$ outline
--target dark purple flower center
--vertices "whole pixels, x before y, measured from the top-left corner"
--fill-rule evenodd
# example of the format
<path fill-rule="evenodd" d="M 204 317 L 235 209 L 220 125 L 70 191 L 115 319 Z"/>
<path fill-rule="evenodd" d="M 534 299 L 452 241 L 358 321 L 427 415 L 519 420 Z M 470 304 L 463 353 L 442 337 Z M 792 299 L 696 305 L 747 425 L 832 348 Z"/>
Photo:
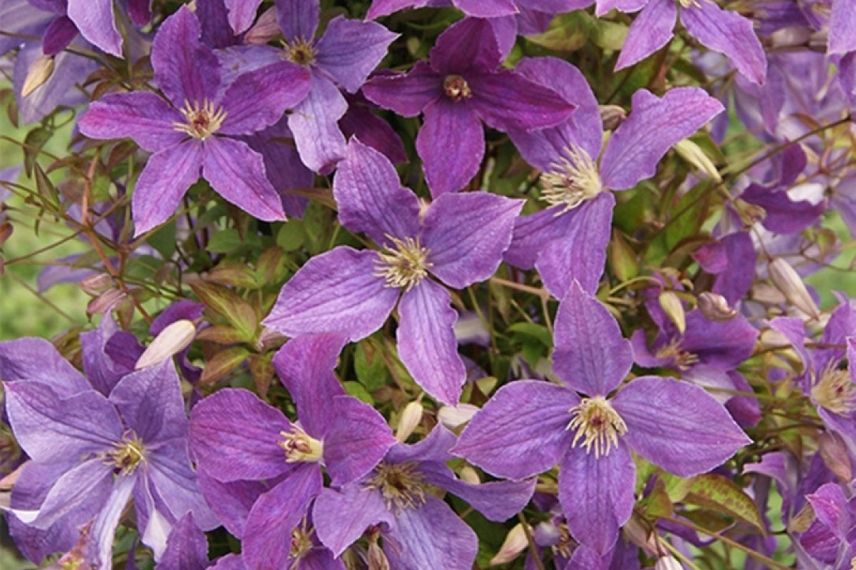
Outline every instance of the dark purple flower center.
<path fill-rule="evenodd" d="M 311 42 L 300 38 L 290 43 L 286 44 L 285 49 L 285 58 L 289 61 L 302 66 L 308 66 L 314 63 L 316 56 L 314 48 Z"/>
<path fill-rule="evenodd" d="M 398 510 L 420 507 L 425 502 L 427 487 L 423 477 L 417 470 L 415 464 L 409 462 L 393 464 L 382 462 L 375 470 L 373 475 L 368 479 L 367 487 L 379 490 L 388 508 Z"/>
<path fill-rule="evenodd" d="M 443 88 L 445 95 L 454 101 L 459 101 L 471 98 L 473 94 L 471 89 L 467 82 L 462 76 L 453 74 L 445 77 L 443 84 Z"/>

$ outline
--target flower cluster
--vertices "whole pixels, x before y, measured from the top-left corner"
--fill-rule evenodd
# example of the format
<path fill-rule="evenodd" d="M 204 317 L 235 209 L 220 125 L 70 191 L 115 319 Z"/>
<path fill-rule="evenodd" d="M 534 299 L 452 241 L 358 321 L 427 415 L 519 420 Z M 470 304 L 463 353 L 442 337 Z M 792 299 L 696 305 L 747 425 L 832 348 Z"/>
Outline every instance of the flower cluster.
<path fill-rule="evenodd" d="M 43 266 L 31 291 L 72 321 L 72 327 L 0 342 L 0 502 L 17 555 L 50 568 L 193 570 L 466 570 L 496 566 L 542 570 L 790 568 L 856 569 L 856 312 L 852 249 L 856 235 L 856 4 L 851 0 L 198 0 L 0 0 L 0 101 L 24 160 L 0 171 L 0 278 L 31 262 Z M 45 294 L 70 284 L 89 299 L 83 315 L 65 315 Z M 34 231 L 40 246 L 29 254 L 16 249 L 19 231 Z M 70 254 L 44 258 L 71 242 Z"/>

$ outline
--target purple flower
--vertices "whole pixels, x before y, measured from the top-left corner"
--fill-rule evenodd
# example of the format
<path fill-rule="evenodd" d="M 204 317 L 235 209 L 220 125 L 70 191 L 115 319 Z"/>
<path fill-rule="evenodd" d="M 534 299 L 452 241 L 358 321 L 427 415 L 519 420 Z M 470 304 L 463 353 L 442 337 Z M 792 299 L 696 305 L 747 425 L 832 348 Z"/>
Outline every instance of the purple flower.
<path fill-rule="evenodd" d="M 504 521 L 522 509 L 532 496 L 535 481 L 512 482 L 504 481 L 470 484 L 456 477 L 446 464 L 452 457 L 449 453 L 456 437 L 444 427 L 438 425 L 425 439 L 414 445 L 398 444 L 391 448 L 383 460 L 370 474 L 337 490 L 324 489 L 316 501 L 313 516 L 319 539 L 338 557 L 369 528 L 378 528 L 384 540 L 383 550 L 392 568 L 404 570 L 439 568 L 446 570 L 470 570 L 479 547 L 476 535 L 445 502 L 437 498 L 436 490 L 446 491 L 461 497 L 490 520 Z"/>
<path fill-rule="evenodd" d="M 536 475 L 559 463 L 559 498 L 574 538 L 602 555 L 615 545 L 619 528 L 629 519 L 634 502 L 635 468 L 631 451 L 679 476 L 690 476 L 710 470 L 726 461 L 736 450 L 750 441 L 720 404 L 698 386 L 657 377 L 639 377 L 618 388 L 632 364 L 631 347 L 608 310 L 574 283 L 559 308 L 556 320 L 553 366 L 563 385 L 531 380 L 515 381 L 501 388 L 466 427 L 453 451 L 495 476 L 519 479 Z"/>
<path fill-rule="evenodd" d="M 428 62 L 420 61 L 406 74 L 376 76 L 364 86 L 363 93 L 372 102 L 407 117 L 423 114 L 424 121 L 416 140 L 416 149 L 422 161 L 425 175 L 433 197 L 461 189 L 476 175 L 484 154 L 484 135 L 482 122 L 501 131 L 534 129 L 557 125 L 567 118 L 576 105 L 559 96 L 554 90 L 535 83 L 517 72 L 500 68 L 502 54 L 491 25 L 487 20 L 468 18 L 453 25 L 440 35 L 430 53 Z"/>
<path fill-rule="evenodd" d="M 56 352 L 52 345 L 40 339 L 23 339 L 0 344 L 0 375 L 5 379 L 6 409 L 16 438 L 31 460 L 12 493 L 13 531 L 17 544 L 35 561 L 52 552 L 69 550 L 79 539 L 86 543 L 85 559 L 100 568 L 112 568 L 111 552 L 114 534 L 128 501 L 133 498 L 142 541 L 161 557 L 170 526 L 188 511 L 208 530 L 216 524 L 196 487 L 196 478 L 190 466 L 186 448 L 187 421 L 178 379 L 171 361 L 122 376 L 112 387 L 102 386 L 110 395 L 97 390 Z M 99 368 L 99 375 L 108 374 L 115 363 Z M 102 345 L 98 342 L 84 350 L 88 352 Z"/>
<path fill-rule="evenodd" d="M 599 15 L 614 7 L 625 12 L 641 11 L 632 23 L 616 65 L 616 70 L 623 69 L 640 61 L 666 45 L 673 36 L 673 30 L 680 10 L 681 22 L 691 36 L 709 49 L 726 55 L 742 75 L 754 83 L 761 85 L 765 79 L 767 63 L 763 47 L 755 34 L 752 21 L 732 11 L 721 9 L 714 0 L 597 0 Z"/>
<path fill-rule="evenodd" d="M 434 200 L 421 216 L 418 199 L 410 189 L 402 187 L 395 169 L 384 155 L 354 139 L 349 145 L 335 177 L 333 191 L 342 225 L 354 232 L 364 232 L 382 249 L 359 251 L 343 245 L 311 259 L 286 283 L 264 324 L 288 336 L 326 332 L 340 332 L 353 342 L 378 331 L 398 303 L 399 326 L 397 333 L 399 356 L 416 381 L 431 395 L 447 404 L 457 403 L 465 378 L 465 367 L 458 353 L 453 328 L 458 315 L 450 306 L 450 294 L 441 283 L 459 289 L 489 278 L 496 270 L 510 241 L 513 222 L 522 206 L 521 202 L 483 192 L 444 195 Z"/>
<path fill-rule="evenodd" d="M 451 4 L 469 16 L 480 18 L 493 18 L 516 15 L 524 11 L 539 12 L 553 14 L 569 11 L 580 7 L 580 0 L 373 0 L 367 14 L 370 19 L 386 16 L 398 11 L 409 8 L 419 8 L 427 6 L 442 6 Z"/>
<path fill-rule="evenodd" d="M 347 395 L 332 372 L 345 338 L 333 335 L 298 337 L 287 343 L 274 358 L 274 366 L 297 406 L 299 421 L 292 424 L 282 413 L 246 390 L 224 389 L 200 402 L 193 408 L 190 431 L 191 449 L 200 469 L 207 477 L 202 479 L 202 486 L 210 478 L 222 483 L 269 481 L 268 489 L 255 500 L 247 516 L 242 533 L 244 562 L 250 568 L 284 568 L 297 561 L 304 552 L 290 552 L 294 532 L 300 534 L 300 525 L 314 499 L 322 490 L 322 464 L 334 485 L 342 485 L 364 476 L 377 465 L 395 441 L 385 419 L 369 406 Z"/>
<path fill-rule="evenodd" d="M 288 62 L 281 62 L 244 74 L 228 85 L 223 85 L 217 56 L 200 41 L 199 22 L 191 11 L 184 6 L 161 26 L 154 40 L 151 57 L 156 83 L 169 99 L 169 103 L 150 92 L 111 94 L 92 104 L 79 123 L 82 133 L 95 139 L 131 138 L 145 150 L 153 152 L 137 182 L 132 203 L 136 236 L 164 222 L 174 213 L 187 189 L 202 175 L 221 196 L 257 218 L 268 221 L 284 219 L 281 199 L 266 177 L 262 156 L 234 137 L 253 133 L 277 123 L 285 110 L 300 103 L 308 92 L 310 83 L 308 71 Z"/>
<path fill-rule="evenodd" d="M 817 561 L 830 566 L 823 567 L 845 570 L 852 567 L 852 561 L 856 555 L 856 499 L 848 499 L 840 485 L 836 483 L 826 483 L 818 488 L 815 492 L 805 497 L 814 515 L 814 519 L 810 526 L 799 537 L 800 545 L 804 551 Z"/>
<path fill-rule="evenodd" d="M 513 242 L 505 256 L 506 261 L 522 269 L 537 269 L 548 291 L 558 298 L 563 297 L 573 279 L 577 279 L 585 290 L 594 291 L 605 264 L 606 247 L 610 237 L 612 212 L 615 200 L 607 190 L 624 190 L 655 174 L 658 163 L 672 145 L 689 136 L 724 109 L 720 103 L 699 88 L 674 88 L 660 98 L 643 89 L 634 93 L 632 111 L 610 138 L 602 152 L 603 127 L 596 99 L 581 72 L 570 64 L 555 58 L 532 58 L 523 60 L 517 67 L 521 75 L 556 90 L 568 100 L 576 101 L 579 107 L 565 123 L 556 127 L 537 131 L 511 130 L 509 135 L 526 161 L 541 170 L 542 198 L 550 207 L 533 215 L 521 217 L 515 225 Z"/>

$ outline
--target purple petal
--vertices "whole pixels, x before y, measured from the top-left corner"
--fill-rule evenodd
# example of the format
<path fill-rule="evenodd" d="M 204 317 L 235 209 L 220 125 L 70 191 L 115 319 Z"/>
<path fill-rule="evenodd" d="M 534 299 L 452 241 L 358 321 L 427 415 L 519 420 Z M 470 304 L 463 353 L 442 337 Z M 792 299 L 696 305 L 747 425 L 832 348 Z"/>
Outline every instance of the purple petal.
<path fill-rule="evenodd" d="M 320 13 L 320 0 L 275 0 L 277 19 L 286 41 L 302 40 L 308 41 L 314 38 L 319 21 Z"/>
<path fill-rule="evenodd" d="M 519 11 L 512 0 L 453 0 L 456 7 L 468 16 L 479 18 L 493 18 L 515 14 Z"/>
<path fill-rule="evenodd" d="M 29 70 L 39 56 L 43 55 L 41 46 L 34 42 L 25 44 L 18 52 L 14 60 L 14 84 L 15 96 L 18 107 L 18 117 L 21 123 L 32 123 L 40 120 L 60 106 L 76 106 L 86 102 L 86 97 L 79 86 L 81 79 L 89 76 L 99 65 L 93 60 L 64 50 L 54 57 L 54 71 L 44 84 L 25 97 L 22 96 L 22 89 Z M 75 47 L 85 49 L 80 39 L 71 44 Z"/>
<path fill-rule="evenodd" d="M 582 290 L 575 281 L 560 304 L 555 321 L 553 364 L 555 372 L 569 386 L 590 396 L 605 395 L 617 386 L 630 370 L 632 363 L 632 354 L 629 341 L 623 338 L 617 321 L 598 300 Z"/>
<path fill-rule="evenodd" d="M 741 314 L 726 321 L 711 321 L 704 317 L 697 309 L 686 314 L 686 332 L 681 343 L 681 348 L 697 356 L 702 363 L 721 370 L 732 370 L 752 355 L 758 334 L 757 330 Z"/>
<path fill-rule="evenodd" d="M 166 549 L 158 563 L 158 568 L 173 568 L 185 570 L 205 570 L 208 566 L 208 542 L 203 532 L 197 527 L 192 515 L 188 513 L 182 517 L 172 528 L 167 543 Z"/>
<path fill-rule="evenodd" d="M 328 23 L 325 32 L 316 45 L 316 58 L 315 65 L 331 76 L 337 83 L 350 93 L 356 92 L 365 82 L 368 76 L 386 55 L 388 47 L 398 36 L 379 24 L 336 17 Z"/>
<path fill-rule="evenodd" d="M 428 462 L 445 463 L 452 459 L 450 451 L 456 442 L 456 435 L 438 423 L 426 437 L 413 444 L 398 443 L 390 450 L 386 458 L 387 463 L 395 463 L 414 462 L 423 463 Z"/>
<path fill-rule="evenodd" d="M 372 20 L 381 17 L 389 15 L 407 8 L 415 8 L 422 7 L 428 4 L 429 0 L 372 0 L 372 3 L 367 13 L 366 18 Z"/>
<path fill-rule="evenodd" d="M 304 334 L 330 332 L 339 332 L 348 336 L 349 340 L 354 341 L 364 338 L 380 328 L 387 319 L 399 296 L 399 290 L 387 287 L 384 280 L 374 274 L 378 257 L 375 251 L 358 251 L 349 247 L 341 246 L 310 259 L 283 287 L 276 304 L 263 324 L 292 337 Z"/>
<path fill-rule="evenodd" d="M 459 74 L 473 70 L 483 72 L 490 72 L 496 69 L 501 62 L 502 55 L 489 20 L 469 17 L 463 19 L 449 27 L 438 37 L 429 55 L 430 66 L 436 73 L 445 75 L 452 74 Z"/>
<path fill-rule="evenodd" d="M 44 339 L 30 337 L 0 342 L 0 378 L 4 383 L 20 381 L 37 382 L 48 385 L 54 392 L 61 396 L 69 396 L 75 393 L 90 390 L 90 384 L 57 350 L 50 342 Z"/>
<path fill-rule="evenodd" d="M 658 163 L 671 146 L 692 134 L 725 109 L 721 103 L 701 89 L 687 87 L 669 90 L 661 99 L 643 89 L 634 93 L 632 100 L 632 112 L 612 136 L 604 152 L 601 162 L 601 174 L 605 186 L 616 191 L 632 187 L 639 181 L 654 175 Z"/>
<path fill-rule="evenodd" d="M 156 152 L 173 147 L 186 139 L 187 135 L 176 130 L 173 123 L 184 123 L 183 117 L 164 100 L 152 93 L 144 92 L 132 92 L 129 93 L 110 94 L 92 103 L 78 123 L 81 132 L 88 137 L 96 139 L 112 139 L 131 138 L 142 148 L 151 152 Z"/>
<path fill-rule="evenodd" d="M 38 510 L 38 515 L 28 523 L 39 529 L 46 529 L 61 519 L 88 505 L 103 505 L 108 496 L 113 485 L 113 467 L 98 457 L 83 461 L 66 472 L 54 483 Z"/>
<path fill-rule="evenodd" d="M 491 127 L 502 131 L 515 130 L 529 130 L 556 126 L 568 119 L 576 105 L 568 101 L 557 92 L 532 81 L 520 74 L 510 71 L 467 76 L 468 81 L 473 93 L 472 102 L 482 120 Z"/>
<path fill-rule="evenodd" d="M 197 473 L 199 487 L 207 503 L 215 514 L 217 518 L 230 533 L 239 538 L 243 537 L 247 517 L 257 498 L 271 487 L 267 482 L 247 481 L 236 481 L 228 483 L 224 483 L 215 479 L 205 470 L 199 469 Z"/>
<path fill-rule="evenodd" d="M 339 396 L 325 402 L 334 412 L 336 419 L 329 427 L 324 437 L 324 464 L 334 486 L 340 486 L 356 480 L 368 474 L 383 458 L 396 441 L 384 417 L 370 406 L 350 396 Z"/>
<path fill-rule="evenodd" d="M 225 121 L 218 132 L 229 135 L 249 134 L 271 126 L 279 121 L 286 109 L 293 108 L 306 98 L 310 89 L 310 73 L 305 69 L 289 62 L 280 62 L 242 74 L 232 83 L 223 96 L 222 105 L 226 115 Z"/>
<path fill-rule="evenodd" d="M 633 450 L 654 463 L 680 476 L 689 476 L 706 472 L 722 464 L 740 448 L 751 441 L 736 424 L 724 407 L 702 389 L 691 384 L 658 377 L 642 377 L 634 380 L 624 387 L 613 400 L 614 407 L 624 420 L 628 430 L 623 439 Z M 681 413 L 668 413 L 679 409 Z"/>
<path fill-rule="evenodd" d="M 330 404 L 334 398 L 346 394 L 334 373 L 339 356 L 347 340 L 344 336 L 334 334 L 302 335 L 289 341 L 274 356 L 273 363 L 278 376 L 292 398 L 297 409 L 301 426 L 311 435 L 319 439 L 323 438 L 336 420 L 337 416 Z"/>
<path fill-rule="evenodd" d="M 395 519 L 385 506 L 380 493 L 376 490 L 368 489 L 359 484 L 345 485 L 340 491 L 325 488 L 316 499 L 313 510 L 313 520 L 318 538 L 337 558 L 354 542 L 361 537 L 367 527 L 383 523 L 390 525 L 395 524 Z"/>
<path fill-rule="evenodd" d="M 165 149 L 151 156 L 137 181 L 132 198 L 132 210 L 135 228 L 135 235 L 139 236 L 166 221 L 178 208 L 184 195 L 189 187 L 199 179 L 203 157 L 202 146 L 197 140 L 189 140 L 174 147 Z"/>
<path fill-rule="evenodd" d="M 339 122 L 342 131 L 346 138 L 356 137 L 365 144 L 381 152 L 395 164 L 407 161 L 407 154 L 400 136 L 387 122 L 370 111 L 367 105 L 356 105 L 352 102 L 347 112 Z"/>
<path fill-rule="evenodd" d="M 827 53 L 830 55 L 837 54 L 844 55 L 850 52 L 856 51 L 856 11 L 850 3 L 846 0 L 832 0 L 832 7 L 829 19 L 828 46 Z"/>
<path fill-rule="evenodd" d="M 121 415 L 126 426 L 134 431 L 143 441 L 154 445 L 170 440 L 184 437 L 187 432 L 187 422 L 183 399 L 181 395 L 180 382 L 171 358 L 162 363 L 138 370 L 124 377 L 111 392 L 109 398 Z"/>
<path fill-rule="evenodd" d="M 281 198 L 269 181 L 266 176 L 263 158 L 260 154 L 254 151 L 244 142 L 223 137 L 211 137 L 204 142 L 203 167 L 203 175 L 217 193 L 225 199 L 256 218 L 265 221 L 276 221 L 285 219 Z"/>
<path fill-rule="evenodd" d="M 139 491 L 143 486 L 151 491 L 153 507 L 163 516 L 170 520 L 174 520 L 188 512 L 192 512 L 198 526 L 205 531 L 211 530 L 220 524 L 205 502 L 199 490 L 196 474 L 192 469 L 188 455 L 187 441 L 184 437 L 166 443 L 149 454 L 149 468 L 143 475 L 146 479 L 137 486 Z M 138 519 L 152 513 L 141 513 L 140 493 L 135 493 L 137 500 Z"/>
<path fill-rule="evenodd" d="M 384 533 L 384 551 L 389 559 L 390 567 L 403 570 L 419 570 L 433 568 L 448 570 L 471 570 L 478 550 L 478 539 L 473 531 L 447 504 L 430 495 L 420 508 L 402 510 L 396 517 L 396 523 L 388 532 Z"/>
<path fill-rule="evenodd" d="M 288 124 L 303 163 L 312 170 L 324 173 L 330 170 L 343 155 L 345 148 L 345 139 L 338 125 L 339 120 L 347 110 L 347 103 L 337 87 L 327 78 L 316 73 L 311 76 L 311 89 L 308 95 L 298 107 L 288 117 Z"/>
<path fill-rule="evenodd" d="M 515 220 L 523 205 L 523 201 L 510 199 L 485 192 L 471 192 L 463 194 L 445 194 L 434 200 L 424 217 L 421 234 L 422 243 L 429 251 L 428 261 L 432 264 L 430 272 L 451 287 L 462 289 L 474 283 L 486 280 L 494 274 L 502 260 L 502 256 L 510 244 Z"/>
<path fill-rule="evenodd" d="M 433 397 L 451 406 L 457 403 L 466 377 L 466 369 L 457 349 L 453 328 L 459 314 L 451 307 L 451 296 L 443 286 L 426 279 L 402 296 L 399 306 L 399 327 L 397 331 L 397 338 L 399 357 L 418 384 Z"/>
<path fill-rule="evenodd" d="M 547 382 L 522 379 L 503 386 L 473 418 L 464 430 L 452 451 L 495 476 L 520 479 L 536 475 L 548 470 L 559 461 L 570 445 L 572 435 L 566 430 L 572 415 L 568 411 L 579 403 L 579 399 L 571 390 Z"/>
<path fill-rule="evenodd" d="M 189 434 L 189 446 L 201 470 L 211 477 L 224 482 L 273 478 L 288 472 L 292 466 L 286 463 L 283 448 L 278 445 L 280 432 L 289 432 L 292 426 L 280 411 L 264 402 L 247 390 L 227 388 L 219 391 L 198 403 L 192 410 Z"/>
<path fill-rule="evenodd" d="M 104 395 L 108 395 L 121 378 L 133 370 L 133 364 L 129 367 L 124 363 L 113 360 L 106 352 L 107 344 L 113 336 L 120 332 L 111 315 L 105 315 L 96 330 L 80 334 L 84 372 L 94 388 Z"/>
<path fill-rule="evenodd" d="M 613 9 L 615 9 L 627 13 L 632 13 L 641 9 L 647 4 L 649 0 L 597 0 L 595 14 L 599 17 L 601 17 Z"/>
<path fill-rule="evenodd" d="M 616 71 L 626 68 L 644 59 L 667 44 L 673 36 L 673 32 L 677 18 L 677 6 L 675 0 L 651 0 L 634 19 L 630 27 L 615 67 Z"/>
<path fill-rule="evenodd" d="M 262 0 L 223 0 L 228 13 L 228 21 L 233 31 L 237 34 L 241 34 L 251 27 L 255 19 L 258 8 Z"/>
<path fill-rule="evenodd" d="M 729 235 L 721 239 L 721 243 L 724 247 L 727 260 L 727 267 L 717 275 L 712 291 L 723 296 L 731 304 L 737 303 L 746 295 L 751 287 L 755 277 L 756 253 L 752 239 L 748 232 L 740 231 Z"/>
<path fill-rule="evenodd" d="M 244 535 L 242 556 L 245 564 L 250 568 L 285 568 L 291 545 L 292 532 L 299 523 L 308 510 L 310 502 L 321 492 L 323 482 L 320 469 L 317 465 L 305 464 L 299 467 L 284 481 L 259 497 L 248 516 Z"/>
<path fill-rule="evenodd" d="M 625 445 L 620 444 L 607 455 L 597 458 L 582 447 L 571 448 L 561 466 L 559 474 L 559 498 L 571 533 L 577 541 L 602 555 L 607 553 L 614 545 L 618 537 L 619 528 L 627 522 L 631 515 L 634 501 L 635 467 L 630 453 Z"/>
<path fill-rule="evenodd" d="M 417 135 L 416 144 L 418 155 L 422 160 L 426 179 L 433 197 L 462 189 L 477 173 L 484 154 L 484 134 L 482 125 L 474 111 L 468 104 L 452 102 L 444 99 L 436 101 L 424 109 L 424 122 Z M 456 152 L 449 152 L 449 148 L 454 148 Z"/>
<path fill-rule="evenodd" d="M 766 74 L 767 62 L 764 50 L 753 28 L 753 21 L 730 10 L 724 10 L 711 0 L 702 0 L 682 10 L 681 21 L 688 33 L 706 47 L 726 55 L 742 75 L 757 85 L 763 84 Z"/>
<path fill-rule="evenodd" d="M 182 6 L 177 12 L 164 21 L 155 37 L 152 47 L 151 58 L 155 82 L 178 109 L 186 103 L 199 104 L 206 100 L 213 101 L 220 83 L 219 63 L 214 53 L 200 42 L 201 32 L 199 22 L 194 14 L 186 6 Z"/>
<path fill-rule="evenodd" d="M 60 18 L 64 12 L 64 7 L 38 6 L 28 0 L 7 0 L 0 4 L 0 19 L 3 23 L 2 29 L 10 35 L 0 38 L 0 55 L 4 55 L 11 50 L 20 46 L 22 42 L 21 38 L 16 36 L 23 35 L 37 37 L 42 34 L 48 25 L 59 16 Z M 43 51 L 36 49 L 41 56 Z"/>
<path fill-rule="evenodd" d="M 171 304 L 158 315 L 152 322 L 149 328 L 149 332 L 155 337 L 169 325 L 179 320 L 188 320 L 195 321 L 201 319 L 204 312 L 205 306 L 198 302 L 187 299 L 183 299 Z"/>
<path fill-rule="evenodd" d="M 352 232 L 363 232 L 379 244 L 387 244 L 390 236 L 399 239 L 417 236 L 419 226 L 419 201 L 412 191 L 401 186 L 397 172 L 387 157 L 356 139 L 352 139 L 347 146 L 344 159 L 339 163 L 333 186 L 333 194 L 337 203 L 339 222 Z"/>
<path fill-rule="evenodd" d="M 739 196 L 742 200 L 763 208 L 765 215 L 762 221 L 764 227 L 773 232 L 785 234 L 799 233 L 814 223 L 828 209 L 825 200 L 814 205 L 806 200 L 792 200 L 788 195 L 787 191 L 770 188 L 757 184 L 752 184 Z"/>
<path fill-rule="evenodd" d="M 84 38 L 107 53 L 122 58 L 122 38 L 116 27 L 113 4 L 113 0 L 68 0 L 67 15 L 74 23 Z"/>
<path fill-rule="evenodd" d="M 110 490 L 103 507 L 94 521 L 90 530 L 91 535 L 88 540 L 89 545 L 98 567 L 105 568 L 110 567 L 112 560 L 112 551 L 115 534 L 121 518 L 127 507 L 134 487 L 134 479 L 125 477 L 117 480 Z M 148 541 L 148 533 L 143 532 L 142 539 L 146 545 L 154 547 L 155 545 Z M 159 556 L 158 551 L 154 555 Z"/>
<path fill-rule="evenodd" d="M 88 454 L 102 452 L 109 449 L 120 440 L 124 429 L 114 406 L 102 394 L 91 390 L 64 397 L 42 383 L 19 381 L 4 383 L 7 414 L 17 440 L 20 445 L 33 460 L 40 462 L 77 461 Z"/>
<path fill-rule="evenodd" d="M 51 56 L 56 55 L 67 47 L 78 34 L 78 30 L 75 24 L 67 16 L 61 16 L 54 19 L 48 26 L 43 34 L 42 50 L 44 55 Z"/>
<path fill-rule="evenodd" d="M 429 65 L 423 61 L 418 61 L 407 74 L 387 74 L 377 75 L 365 84 L 361 91 L 368 100 L 383 108 L 391 110 L 400 115 L 407 117 L 415 116 L 422 112 L 431 102 L 444 97 L 442 89 L 443 78 L 431 69 Z"/>

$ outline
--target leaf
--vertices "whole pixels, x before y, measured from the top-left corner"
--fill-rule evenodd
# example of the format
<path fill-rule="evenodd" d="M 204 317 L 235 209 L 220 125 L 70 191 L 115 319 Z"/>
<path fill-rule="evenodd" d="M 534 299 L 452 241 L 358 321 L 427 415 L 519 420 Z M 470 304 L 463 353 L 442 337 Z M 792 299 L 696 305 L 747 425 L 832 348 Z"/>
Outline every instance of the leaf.
<path fill-rule="evenodd" d="M 240 347 L 232 347 L 217 353 L 214 357 L 207 361 L 202 373 L 200 380 L 200 384 L 204 386 L 211 386 L 227 376 L 241 365 L 251 353 L 247 349 Z"/>
<path fill-rule="evenodd" d="M 276 244 L 286 252 L 298 250 L 303 245 L 305 238 L 303 223 L 299 220 L 289 220 L 280 227 L 276 237 Z"/>
<path fill-rule="evenodd" d="M 764 525 L 756 504 L 741 488 L 724 476 L 713 474 L 703 474 L 685 480 L 686 495 L 682 500 L 687 503 L 699 506 L 737 518 L 755 527 L 761 532 L 765 532 Z"/>
<path fill-rule="evenodd" d="M 357 382 L 351 381 L 346 381 L 342 383 L 345 391 L 350 395 L 370 405 L 374 405 L 374 401 L 370 393 L 366 390 L 364 386 Z"/>
<path fill-rule="evenodd" d="M 241 335 L 243 342 L 252 342 L 255 338 L 259 323 L 259 316 L 255 309 L 246 301 L 234 292 L 224 287 L 210 283 L 198 281 L 189 285 L 202 303 L 210 310 L 226 319 Z"/>
<path fill-rule="evenodd" d="M 541 34 L 526 37 L 534 44 L 551 50 L 569 52 L 578 50 L 587 44 L 591 35 L 596 31 L 596 27 L 591 16 L 583 11 L 577 11 L 557 16 L 553 19 L 547 31 Z"/>
<path fill-rule="evenodd" d="M 51 136 L 51 131 L 43 127 L 37 127 L 28 132 L 25 138 L 23 146 L 25 171 L 28 176 L 32 176 L 35 164 L 42 149 Z"/>
<path fill-rule="evenodd" d="M 214 325 L 201 330 L 197 335 L 198 340 L 210 342 L 217 344 L 228 345 L 244 343 L 243 333 L 231 327 L 223 325 Z"/>
<path fill-rule="evenodd" d="M 549 331 L 545 326 L 526 322 L 521 322 L 510 325 L 507 329 L 508 332 L 513 333 L 515 337 L 523 341 L 528 338 L 536 340 L 549 349 L 552 347 L 552 337 Z"/>
<path fill-rule="evenodd" d="M 383 346 L 379 343 L 369 338 L 363 341 L 358 344 L 355 353 L 354 366 L 358 382 L 370 391 L 376 390 L 387 384 L 388 378 L 388 373 L 383 355 Z"/>
<path fill-rule="evenodd" d="M 212 235 L 210 240 L 206 249 L 211 252 L 216 253 L 229 253 L 237 249 L 243 244 L 243 240 L 237 230 L 233 228 L 230 228 L 218 231 Z"/>

